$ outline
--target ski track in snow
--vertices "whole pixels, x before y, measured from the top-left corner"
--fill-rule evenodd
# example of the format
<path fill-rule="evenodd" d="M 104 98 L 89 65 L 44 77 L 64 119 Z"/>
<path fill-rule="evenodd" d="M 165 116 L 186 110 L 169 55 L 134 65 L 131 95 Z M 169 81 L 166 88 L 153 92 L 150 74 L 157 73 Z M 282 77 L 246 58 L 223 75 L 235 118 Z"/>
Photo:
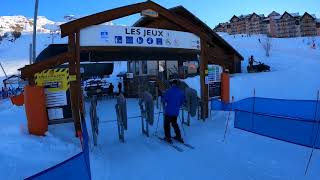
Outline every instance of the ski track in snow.
<path fill-rule="evenodd" d="M 162 143 L 152 135 L 155 131 L 158 115 L 155 115 L 155 123 L 150 130 L 151 138 L 144 137 L 141 133 L 141 120 L 137 118 L 128 120 L 128 129 L 125 133 L 125 143 L 119 143 L 116 123 L 100 123 L 100 132 L 97 147 L 90 146 L 90 154 L 91 168 L 93 179 L 211 179 L 227 179 L 290 180 L 314 180 L 320 177 L 319 169 L 320 165 L 320 150 L 315 150 L 307 175 L 304 174 L 311 148 L 301 146 L 261 136 L 233 128 L 233 113 L 230 121 L 225 142 L 223 142 L 224 131 L 228 112 L 213 112 L 212 118 L 204 122 L 192 119 L 190 127 L 184 126 L 185 141 L 197 148 L 193 150 L 182 147 L 186 150 L 181 153 Z M 272 39 L 272 46 L 271 57 L 266 58 L 260 44 L 257 39 L 264 36 L 238 37 L 234 38 L 225 34 L 220 34 L 245 57 L 242 67 L 244 73 L 232 75 L 231 80 L 231 94 L 237 100 L 252 96 L 253 88 L 256 88 L 256 96 L 295 99 L 316 99 L 316 90 L 320 89 L 319 73 L 320 65 L 320 49 L 312 50 L 307 44 L 309 38 L 304 38 L 282 39 Z M 74 137 L 74 124 L 53 125 L 49 127 L 49 131 L 45 137 L 29 136 L 27 130 L 27 125 L 24 108 L 12 106 L 10 100 L 0 100 L 0 179 L 21 179 L 32 175 L 58 163 L 76 154 L 81 151 L 79 140 Z M 28 63 L 29 44 L 31 40 L 31 34 L 26 33 L 14 43 L 4 41 L 0 46 L 0 59 L 9 74 L 15 74 L 17 69 Z M 115 120 L 116 116 L 114 107 L 116 100 L 107 99 L 98 102 L 98 114 L 101 121 Z M 246 73 L 247 59 L 252 53 L 258 61 L 271 65 L 272 72 L 251 74 Z M 140 115 L 137 99 L 128 99 L 128 117 Z M 38 53 L 51 41 L 48 34 L 38 34 Z M 116 65 L 114 74 L 108 80 L 116 84 L 118 80 L 115 76 L 118 72 L 126 71 L 126 63 L 120 63 Z M 195 77 L 184 80 L 200 92 L 199 77 Z M 92 142 L 90 123 L 88 113 L 86 119 L 90 140 Z M 163 136 L 162 123 L 162 118 L 159 120 L 158 134 Z M 66 42 L 66 39 L 57 38 L 56 42 Z M 87 113 L 90 106 L 87 101 L 86 105 Z M 316 37 L 318 43 L 320 38 Z M 2 71 L 0 77 L 3 77 Z"/>

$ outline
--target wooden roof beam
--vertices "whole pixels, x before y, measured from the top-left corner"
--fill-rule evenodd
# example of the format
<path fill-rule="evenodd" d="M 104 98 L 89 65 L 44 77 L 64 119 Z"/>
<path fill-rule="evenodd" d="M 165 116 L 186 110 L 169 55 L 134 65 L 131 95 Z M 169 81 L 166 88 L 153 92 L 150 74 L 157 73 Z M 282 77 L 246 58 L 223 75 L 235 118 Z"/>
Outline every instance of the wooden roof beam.
<path fill-rule="evenodd" d="M 149 4 L 151 4 L 151 0 L 146 2 L 138 3 L 113 9 L 101 12 L 84 17 L 75 20 L 64 24 L 60 25 L 61 31 L 61 37 L 64 37 L 79 30 L 89 26 L 100 24 L 111 21 L 115 19 L 121 18 L 124 17 L 138 13 L 145 9 L 147 9 Z"/>
<path fill-rule="evenodd" d="M 143 10 L 147 9 L 151 9 L 159 13 L 163 17 L 176 24 L 186 30 L 195 34 L 201 38 L 201 39 L 206 41 L 211 42 L 211 37 L 205 32 L 192 24 L 189 20 L 182 17 L 174 13 L 167 9 L 152 1 L 145 1 L 147 2 L 138 3 L 109 10 L 98 13 L 91 15 L 63 24 L 60 26 L 61 30 L 61 37 L 64 37 L 70 34 L 82 29 L 90 26 L 104 23 L 116 19 L 128 16 L 134 14 L 139 13 Z"/>
<path fill-rule="evenodd" d="M 19 69 L 21 72 L 21 76 L 25 78 L 31 77 L 32 76 L 36 73 L 40 72 L 44 70 L 56 67 L 69 61 L 71 57 L 72 57 L 70 53 L 66 52 L 67 53 L 62 53 L 60 54 L 47 59 L 48 60 L 41 61 L 37 63 L 30 65 L 28 65 L 24 67 Z"/>

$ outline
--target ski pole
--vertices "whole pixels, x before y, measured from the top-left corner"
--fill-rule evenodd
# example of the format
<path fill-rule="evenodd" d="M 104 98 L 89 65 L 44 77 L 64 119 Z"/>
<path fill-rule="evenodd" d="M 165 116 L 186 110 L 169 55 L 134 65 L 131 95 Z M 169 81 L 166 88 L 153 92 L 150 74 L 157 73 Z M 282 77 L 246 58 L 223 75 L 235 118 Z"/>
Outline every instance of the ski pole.
<path fill-rule="evenodd" d="M 179 117 L 181 124 L 182 130 L 185 137 L 186 135 L 182 122 L 181 118 Z"/>
<path fill-rule="evenodd" d="M 319 128 L 320 124 L 319 120 L 317 123 L 317 115 L 318 107 L 319 95 L 319 91 L 318 89 L 317 96 L 316 107 L 315 116 L 314 118 L 315 122 L 317 125 L 316 135 L 312 145 L 312 150 L 309 157 L 307 165 L 305 172 L 305 176 L 306 175 L 310 164 L 310 162 L 312 158 L 315 147 L 315 144 L 317 141 L 319 133 Z"/>
<path fill-rule="evenodd" d="M 182 119 L 180 117 L 179 115 L 179 117 L 181 124 L 182 130 L 185 137 L 186 135 L 184 128 Z"/>
<path fill-rule="evenodd" d="M 158 126 L 160 117 L 161 109 L 161 104 L 160 107 L 158 115 L 157 123 L 155 133 L 156 136 L 157 134 Z"/>
<path fill-rule="evenodd" d="M 158 126 L 160 118 L 161 110 L 162 109 L 164 108 L 162 108 L 161 107 L 163 107 L 163 105 L 161 102 L 160 105 L 160 110 L 159 108 L 158 117 L 155 133 L 156 136 L 157 134 Z"/>
<path fill-rule="evenodd" d="M 232 109 L 232 107 L 234 102 L 234 98 L 232 95 L 232 100 L 230 108 L 228 115 L 225 129 L 223 142 L 225 142 L 226 136 L 227 131 L 230 117 Z"/>

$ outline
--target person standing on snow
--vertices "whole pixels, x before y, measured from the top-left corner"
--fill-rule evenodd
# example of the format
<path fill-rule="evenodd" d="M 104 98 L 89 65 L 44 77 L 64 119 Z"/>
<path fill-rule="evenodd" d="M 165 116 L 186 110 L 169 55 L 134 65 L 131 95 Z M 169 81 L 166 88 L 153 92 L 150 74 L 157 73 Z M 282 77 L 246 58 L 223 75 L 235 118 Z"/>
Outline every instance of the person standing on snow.
<path fill-rule="evenodd" d="M 253 55 L 252 54 L 251 57 L 249 59 L 249 63 L 250 67 L 252 67 L 254 62 L 256 62 L 254 59 Z"/>
<path fill-rule="evenodd" d="M 118 83 L 118 87 L 119 95 L 120 95 L 122 91 L 122 83 L 120 82 Z"/>
<path fill-rule="evenodd" d="M 114 94 L 114 87 L 112 83 L 110 83 L 108 90 L 109 88 L 109 94 L 112 98 L 114 96 L 113 92 Z"/>
<path fill-rule="evenodd" d="M 182 139 L 180 130 L 177 121 L 179 114 L 180 107 L 182 106 L 185 100 L 185 96 L 183 91 L 177 87 L 178 81 L 174 79 L 171 83 L 171 88 L 166 91 L 164 95 L 162 100 L 164 104 L 164 113 L 165 115 L 164 124 L 165 140 L 170 143 L 172 143 L 171 136 L 170 127 L 170 123 L 174 129 L 175 133 L 176 136 L 173 138 L 182 143 L 184 143 L 183 139 Z"/>

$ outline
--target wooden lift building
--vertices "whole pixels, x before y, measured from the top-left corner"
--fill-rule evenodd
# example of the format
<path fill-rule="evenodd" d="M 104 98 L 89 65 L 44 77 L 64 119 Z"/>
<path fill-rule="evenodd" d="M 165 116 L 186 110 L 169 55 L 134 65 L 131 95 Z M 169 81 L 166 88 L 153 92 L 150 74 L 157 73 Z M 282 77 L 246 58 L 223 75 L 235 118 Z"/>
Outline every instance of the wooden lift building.
<path fill-rule="evenodd" d="M 80 120 L 82 116 L 81 93 L 80 60 L 84 59 L 80 54 L 91 54 L 88 58 L 97 61 L 107 61 L 128 60 L 132 61 L 151 60 L 177 60 L 179 65 L 184 61 L 199 59 L 199 67 L 201 90 L 201 98 L 203 105 L 201 114 L 206 118 L 208 114 L 208 88 L 205 82 L 206 72 L 209 64 L 216 64 L 221 66 L 225 69 L 228 69 L 230 73 L 236 73 L 241 72 L 241 61 L 243 58 L 238 52 L 203 22 L 182 6 L 178 6 L 170 9 L 165 8 L 158 4 L 152 1 L 147 1 L 101 12 L 84 17 L 61 25 L 61 37 L 68 36 L 68 50 L 31 65 L 28 65 L 20 69 L 22 77 L 27 78 L 30 84 L 34 86 L 34 74 L 47 69 L 53 68 L 68 62 L 69 72 L 70 76 L 76 78 L 70 78 L 70 98 L 72 110 L 72 117 L 75 123 L 75 128 L 78 132 L 81 129 Z M 155 47 L 123 46 L 104 46 L 100 44 L 86 44 L 83 37 L 84 30 L 100 24 L 131 15 L 141 13 L 145 15 L 132 26 L 137 27 L 152 28 L 177 31 L 192 34 L 200 40 L 198 49 L 194 49 Z"/>

